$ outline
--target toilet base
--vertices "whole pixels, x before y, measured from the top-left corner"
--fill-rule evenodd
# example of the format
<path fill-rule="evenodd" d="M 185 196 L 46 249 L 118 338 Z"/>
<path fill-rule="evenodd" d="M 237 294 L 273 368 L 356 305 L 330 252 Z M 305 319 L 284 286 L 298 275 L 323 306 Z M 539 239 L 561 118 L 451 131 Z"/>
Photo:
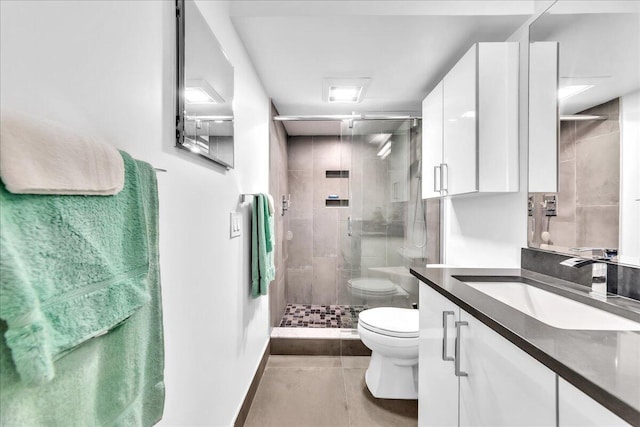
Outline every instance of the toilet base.
<path fill-rule="evenodd" d="M 418 399 L 418 359 L 404 359 L 384 357 L 377 352 L 373 351 L 371 357 L 370 363 L 365 375 L 365 381 L 368 388 L 372 395 L 377 398 L 390 399 L 406 399 L 413 400 Z"/>

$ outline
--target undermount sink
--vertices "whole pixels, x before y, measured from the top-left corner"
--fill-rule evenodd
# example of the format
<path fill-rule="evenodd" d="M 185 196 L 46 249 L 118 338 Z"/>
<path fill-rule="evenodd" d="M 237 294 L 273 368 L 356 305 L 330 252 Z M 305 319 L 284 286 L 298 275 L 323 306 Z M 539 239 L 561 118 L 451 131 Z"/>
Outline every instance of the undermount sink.
<path fill-rule="evenodd" d="M 563 329 L 582 330 L 606 330 L 629 331 L 640 331 L 640 323 L 579 302 L 563 296 L 555 294 L 523 282 L 491 281 L 464 281 L 465 284 L 550 326 Z"/>

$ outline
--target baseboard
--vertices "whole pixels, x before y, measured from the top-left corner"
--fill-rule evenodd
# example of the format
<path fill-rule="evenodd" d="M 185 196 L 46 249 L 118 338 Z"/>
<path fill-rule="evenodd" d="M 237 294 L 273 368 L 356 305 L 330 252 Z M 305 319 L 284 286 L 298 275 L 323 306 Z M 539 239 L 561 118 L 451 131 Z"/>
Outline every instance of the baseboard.
<path fill-rule="evenodd" d="M 267 345 L 257 370 L 251 383 L 242 405 L 234 423 L 234 427 L 241 427 L 245 424 L 249 411 L 257 390 L 259 384 L 264 372 L 271 350 L 271 341 Z"/>
<path fill-rule="evenodd" d="M 271 354 L 276 355 L 302 355 L 349 356 L 367 356 L 371 355 L 371 351 L 358 339 L 307 338 L 277 338 L 271 337 Z"/>

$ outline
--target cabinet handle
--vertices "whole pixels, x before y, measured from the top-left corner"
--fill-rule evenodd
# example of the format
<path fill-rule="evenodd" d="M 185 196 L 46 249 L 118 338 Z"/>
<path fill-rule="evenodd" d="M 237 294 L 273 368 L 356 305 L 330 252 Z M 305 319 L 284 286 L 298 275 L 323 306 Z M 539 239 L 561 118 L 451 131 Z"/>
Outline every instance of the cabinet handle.
<path fill-rule="evenodd" d="M 447 350 L 447 337 L 448 333 L 447 318 L 450 315 L 455 315 L 454 311 L 443 311 L 443 332 L 442 355 L 442 361 L 454 361 L 454 357 L 447 356 L 448 351 Z"/>
<path fill-rule="evenodd" d="M 439 164 L 438 166 L 434 166 L 434 177 L 433 181 L 434 185 L 433 190 L 436 194 L 437 193 L 441 191 L 440 186 L 441 188 L 441 170 L 439 174 L 438 171 L 441 167 Z M 440 180 L 437 179 L 440 178 Z"/>
<path fill-rule="evenodd" d="M 441 191 L 445 193 L 448 193 L 448 164 L 444 163 L 440 163 L 441 169 L 441 175 L 440 179 L 441 183 Z M 445 177 L 446 179 L 446 188 L 445 185 Z"/>
<path fill-rule="evenodd" d="M 464 321 L 457 321 L 455 323 L 456 331 L 455 348 L 455 352 L 454 359 L 455 357 L 454 366 L 455 375 L 459 377 L 465 377 L 469 375 L 465 372 L 460 370 L 460 359 L 461 333 L 460 326 L 468 326 L 468 322 Z"/>

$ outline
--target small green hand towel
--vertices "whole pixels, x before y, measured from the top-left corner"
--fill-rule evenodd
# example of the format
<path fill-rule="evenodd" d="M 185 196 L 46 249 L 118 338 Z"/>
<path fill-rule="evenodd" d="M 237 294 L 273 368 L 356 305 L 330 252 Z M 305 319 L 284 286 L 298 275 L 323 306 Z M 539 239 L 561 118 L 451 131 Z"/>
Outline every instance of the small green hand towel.
<path fill-rule="evenodd" d="M 107 331 L 131 315 L 150 300 L 147 283 L 149 268 L 149 248 L 147 226 L 136 162 L 127 154 L 122 152 L 125 168 L 125 187 L 115 196 L 64 196 L 11 194 L 2 184 L 0 188 L 0 319 L 7 321 L 5 340 L 12 353 L 13 360 L 23 382 L 34 385 L 50 381 L 54 375 L 53 362 L 69 350 L 88 339 Z"/>
<path fill-rule="evenodd" d="M 274 251 L 275 244 L 274 239 L 274 219 L 269 210 L 267 195 L 259 194 L 254 197 L 252 213 L 252 296 L 266 295 L 269 283 L 275 278 Z"/>

